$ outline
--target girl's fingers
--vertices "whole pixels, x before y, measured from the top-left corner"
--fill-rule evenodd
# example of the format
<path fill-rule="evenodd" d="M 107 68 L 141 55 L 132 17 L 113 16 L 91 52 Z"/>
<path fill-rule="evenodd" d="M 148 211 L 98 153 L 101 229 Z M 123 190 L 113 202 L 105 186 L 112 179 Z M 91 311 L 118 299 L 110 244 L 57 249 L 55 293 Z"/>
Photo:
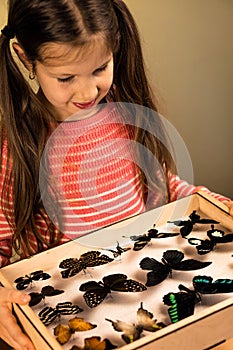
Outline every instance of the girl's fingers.
<path fill-rule="evenodd" d="M 233 201 L 224 201 L 226 202 L 222 202 L 229 208 L 229 212 L 232 217 L 233 215 Z"/>
<path fill-rule="evenodd" d="M 19 291 L 0 287 L 0 305 L 5 305 L 9 303 L 17 303 L 23 305 L 27 304 L 30 300 L 30 296 L 29 295 Z"/>
<path fill-rule="evenodd" d="M 17 303 L 23 305 L 27 304 L 30 300 L 30 296 L 22 292 L 5 288 L 0 288 L 0 334 L 2 339 L 12 347 L 16 350 L 36 350 L 29 338 L 23 333 L 16 320 L 12 313 L 12 303 Z"/>
<path fill-rule="evenodd" d="M 15 318 L 13 317 L 11 313 L 6 314 L 8 313 L 1 312 L 1 317 L 3 314 L 4 318 L 4 323 L 6 323 L 7 327 L 2 328 L 2 325 L 0 325 L 0 329 L 1 337 L 2 339 L 16 350 L 35 350 L 35 348 L 29 338 L 24 334 L 23 334 L 21 329 L 18 325 Z"/>

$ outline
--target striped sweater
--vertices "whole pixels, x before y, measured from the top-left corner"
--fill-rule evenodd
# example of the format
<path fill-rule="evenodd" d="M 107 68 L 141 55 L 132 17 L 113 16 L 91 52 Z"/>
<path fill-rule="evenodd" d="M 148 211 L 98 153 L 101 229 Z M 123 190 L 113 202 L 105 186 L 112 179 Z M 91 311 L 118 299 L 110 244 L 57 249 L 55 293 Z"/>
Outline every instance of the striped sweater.
<path fill-rule="evenodd" d="M 57 227 L 55 232 L 62 231 L 63 235 L 61 243 L 99 228 L 140 213 L 146 210 L 147 206 L 142 189 L 138 167 L 134 154 L 134 143 L 131 137 L 131 128 L 125 125 L 116 109 L 109 105 L 97 114 L 88 118 L 77 120 L 69 120 L 60 124 L 50 138 L 45 148 L 40 174 L 40 185 L 42 197 L 46 212 L 42 215 L 38 214 L 35 217 L 35 223 L 38 230 L 49 243 L 49 234 L 46 219 L 47 215 L 51 218 L 58 217 L 59 224 L 57 218 L 53 220 Z M 14 232 L 14 222 L 12 186 L 8 185 L 9 199 L 2 192 L 4 178 L 6 174 L 7 155 L 7 144 L 5 140 L 2 150 L 3 159 L 0 180 L 0 193 L 2 193 L 2 201 L 0 209 L 0 267 L 8 264 L 12 256 L 12 236 Z M 171 202 L 202 189 L 220 200 L 226 200 L 225 197 L 212 193 L 202 186 L 196 187 L 180 180 L 178 176 L 170 174 L 169 182 Z M 31 249 L 36 253 L 38 249 L 33 233 L 29 232 Z M 160 200 L 160 195 L 156 192 L 153 196 L 153 203 L 159 205 L 166 204 Z M 23 252 L 21 258 L 28 256 Z"/>

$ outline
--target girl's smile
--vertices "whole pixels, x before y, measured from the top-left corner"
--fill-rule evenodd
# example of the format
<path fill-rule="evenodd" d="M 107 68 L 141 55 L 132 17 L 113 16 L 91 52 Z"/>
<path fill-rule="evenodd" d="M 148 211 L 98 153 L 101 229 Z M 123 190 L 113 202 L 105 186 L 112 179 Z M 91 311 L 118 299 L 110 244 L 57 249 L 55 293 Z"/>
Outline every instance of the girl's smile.
<path fill-rule="evenodd" d="M 96 99 L 93 100 L 89 102 L 84 103 L 80 103 L 74 102 L 73 103 L 77 108 L 82 109 L 88 109 L 94 106 L 96 101 Z"/>
<path fill-rule="evenodd" d="M 103 37 L 94 37 L 89 43 L 81 47 L 73 47 L 63 44 L 48 44 L 44 47 L 42 52 L 43 62 L 36 61 L 36 66 L 35 68 L 38 81 L 40 85 L 40 93 L 57 120 L 62 121 L 78 111 L 88 109 L 98 104 L 107 94 L 113 82 L 113 55 L 106 47 L 105 41 Z"/>

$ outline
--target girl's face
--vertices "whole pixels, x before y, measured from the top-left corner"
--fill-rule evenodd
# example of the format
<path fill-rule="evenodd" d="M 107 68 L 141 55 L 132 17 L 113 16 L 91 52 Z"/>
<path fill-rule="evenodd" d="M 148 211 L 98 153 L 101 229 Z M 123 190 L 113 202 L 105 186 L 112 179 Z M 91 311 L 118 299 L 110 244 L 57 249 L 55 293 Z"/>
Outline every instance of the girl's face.
<path fill-rule="evenodd" d="M 54 43 L 46 45 L 43 49 L 42 56 L 46 57 L 42 62 L 36 61 L 35 70 L 40 87 L 40 91 L 44 96 L 49 107 L 54 113 L 55 118 L 61 122 L 73 114 L 81 110 L 88 109 L 98 104 L 107 94 L 113 82 L 113 54 L 107 49 L 103 38 L 99 37 L 83 47 L 71 47 L 67 45 Z"/>

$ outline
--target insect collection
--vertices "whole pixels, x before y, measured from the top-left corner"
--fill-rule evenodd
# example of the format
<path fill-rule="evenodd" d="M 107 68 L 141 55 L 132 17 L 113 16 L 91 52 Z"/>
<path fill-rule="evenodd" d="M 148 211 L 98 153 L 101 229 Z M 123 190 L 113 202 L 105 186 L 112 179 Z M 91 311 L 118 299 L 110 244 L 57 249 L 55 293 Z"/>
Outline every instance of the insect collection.
<path fill-rule="evenodd" d="M 164 225 L 160 226 L 155 222 L 142 232 L 139 224 L 138 231 L 126 237 L 124 228 L 121 236 L 114 246 L 91 248 L 87 251 L 69 257 L 68 251 L 62 260 L 57 261 L 57 265 L 45 270 L 29 271 L 26 275 L 15 278 L 14 284 L 17 289 L 27 291 L 31 296 L 30 305 L 35 313 L 65 350 L 104 350 L 120 348 L 152 333 L 156 332 L 226 299 L 233 291 L 232 259 L 233 233 L 222 226 L 221 222 L 210 219 L 194 210 L 174 221 L 167 221 Z"/>

